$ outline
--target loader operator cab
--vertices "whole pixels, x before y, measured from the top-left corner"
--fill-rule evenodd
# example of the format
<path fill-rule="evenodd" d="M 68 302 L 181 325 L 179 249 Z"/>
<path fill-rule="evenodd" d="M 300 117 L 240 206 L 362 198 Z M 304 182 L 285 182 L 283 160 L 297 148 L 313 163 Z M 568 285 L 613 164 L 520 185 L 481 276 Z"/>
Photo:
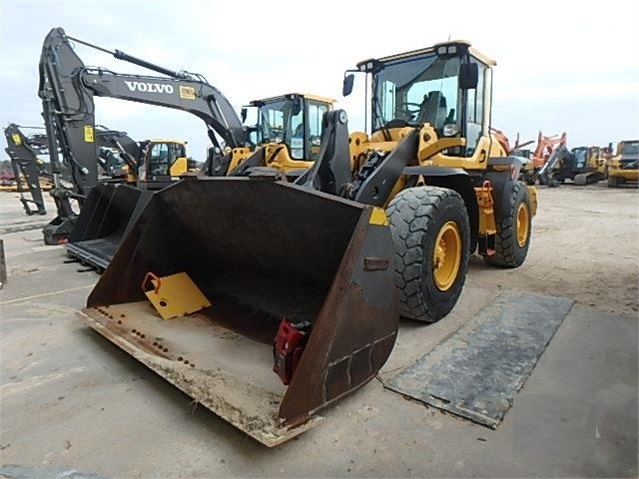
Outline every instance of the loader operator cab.
<path fill-rule="evenodd" d="M 249 106 L 243 108 L 242 113 L 245 122 L 250 109 L 254 109 L 253 117 L 256 117 L 251 126 L 251 141 L 256 147 L 269 143 L 285 144 L 291 160 L 300 161 L 314 161 L 318 157 L 322 131 L 322 120 L 324 113 L 333 109 L 333 99 L 313 95 L 293 93 L 265 99 L 252 101 Z"/>
<path fill-rule="evenodd" d="M 370 127 L 373 134 L 380 132 L 389 140 L 388 129 L 409 126 L 417 127 L 427 123 L 431 125 L 439 138 L 465 138 L 465 146 L 450 148 L 445 152 L 447 156 L 464 157 L 473 157 L 481 138 L 490 139 L 490 88 L 492 77 L 492 67 L 495 63 L 470 47 L 469 42 L 455 41 L 436 45 L 430 48 L 373 60 L 367 60 L 359 63 L 356 70 L 346 71 L 343 94 L 347 96 L 352 90 L 354 73 L 363 73 L 367 75 L 367 86 L 370 80 L 372 92 L 370 106 Z"/>

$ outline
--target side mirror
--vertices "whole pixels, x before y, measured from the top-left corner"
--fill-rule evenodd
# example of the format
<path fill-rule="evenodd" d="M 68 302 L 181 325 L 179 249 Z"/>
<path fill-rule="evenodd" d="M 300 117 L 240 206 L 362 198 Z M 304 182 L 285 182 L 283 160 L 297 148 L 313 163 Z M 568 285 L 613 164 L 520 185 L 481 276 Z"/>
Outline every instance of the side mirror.
<path fill-rule="evenodd" d="M 296 116 L 301 112 L 302 108 L 302 101 L 300 97 L 295 97 L 294 102 L 292 109 L 292 116 Z"/>
<path fill-rule="evenodd" d="M 248 106 L 243 106 L 241 110 L 241 117 L 242 123 L 245 127 L 249 125 L 256 125 L 258 122 L 258 117 L 259 113 L 258 112 L 259 108 L 255 106 L 252 105 Z"/>
<path fill-rule="evenodd" d="M 468 90 L 477 88 L 479 72 L 477 63 L 461 63 L 459 70 L 459 88 L 463 90 Z"/>
<path fill-rule="evenodd" d="M 348 96 L 352 93 L 354 82 L 354 74 L 349 74 L 344 77 L 343 84 L 343 89 L 342 94 L 344 97 Z"/>

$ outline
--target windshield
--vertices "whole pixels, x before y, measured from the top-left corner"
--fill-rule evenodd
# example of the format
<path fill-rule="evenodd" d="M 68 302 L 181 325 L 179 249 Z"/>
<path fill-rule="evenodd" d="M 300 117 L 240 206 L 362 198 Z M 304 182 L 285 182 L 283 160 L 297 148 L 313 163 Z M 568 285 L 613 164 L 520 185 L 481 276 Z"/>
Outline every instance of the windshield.
<path fill-rule="evenodd" d="M 433 53 L 386 63 L 381 71 L 374 75 L 373 84 L 374 91 L 373 108 L 373 130 L 380 129 L 393 120 L 403 120 L 411 124 L 429 123 L 434 127 L 440 129 L 447 123 L 456 123 L 456 111 L 458 111 L 458 75 L 460 62 L 460 58 L 439 58 Z"/>
<path fill-rule="evenodd" d="M 622 156 L 638 156 L 639 154 L 639 142 L 624 142 L 622 145 L 622 150 L 621 152 Z"/>
<path fill-rule="evenodd" d="M 585 165 L 587 161 L 587 149 L 585 148 L 576 148 L 572 150 L 575 157 L 575 161 L 576 167 L 580 168 L 584 166 L 586 166 Z"/>
<path fill-rule="evenodd" d="M 149 161 L 148 173 L 151 175 L 170 175 L 170 167 L 175 163 L 178 158 L 186 157 L 186 150 L 184 145 L 177 143 L 157 143 L 152 146 Z"/>
<path fill-rule="evenodd" d="M 283 143 L 287 144 L 290 149 L 292 158 L 301 159 L 303 156 L 303 144 L 304 134 L 302 102 L 299 98 L 292 98 L 290 99 L 283 99 L 267 103 L 260 107 L 260 112 L 258 121 L 257 138 L 258 145 L 269 142 Z"/>

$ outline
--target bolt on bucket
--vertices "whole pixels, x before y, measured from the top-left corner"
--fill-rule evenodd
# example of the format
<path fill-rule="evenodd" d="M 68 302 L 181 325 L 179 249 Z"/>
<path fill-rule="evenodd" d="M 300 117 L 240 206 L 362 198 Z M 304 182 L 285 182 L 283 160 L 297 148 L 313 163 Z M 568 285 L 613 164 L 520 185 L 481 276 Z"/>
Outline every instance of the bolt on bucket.
<path fill-rule="evenodd" d="M 123 240 L 146 206 L 153 192 L 146 191 L 127 185 L 99 184 L 89 192 L 67 242 L 67 254 L 102 271 L 106 268 Z"/>
<path fill-rule="evenodd" d="M 395 342 L 399 322 L 393 287 L 393 244 L 384 213 L 378 209 L 285 183 L 244 177 L 186 179 L 155 194 L 90 295 L 83 315 L 94 329 L 212 411 L 267 446 L 278 445 L 318 423 L 317 411 L 369 381 L 385 363 Z M 162 316 L 162 308 L 174 308 Z"/>

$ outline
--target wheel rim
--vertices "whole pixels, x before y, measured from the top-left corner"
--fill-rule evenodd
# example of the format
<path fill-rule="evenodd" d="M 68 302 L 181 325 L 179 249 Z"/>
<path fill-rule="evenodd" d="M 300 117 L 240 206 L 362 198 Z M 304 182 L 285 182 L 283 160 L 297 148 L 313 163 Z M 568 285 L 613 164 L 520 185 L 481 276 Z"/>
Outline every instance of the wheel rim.
<path fill-rule="evenodd" d="M 462 248 L 461 235 L 457 224 L 450 220 L 441 227 L 436 238 L 433 256 L 433 276 L 435 284 L 441 291 L 446 291 L 450 289 L 454 283 L 457 277 L 461 260 L 461 252 Z"/>
<path fill-rule="evenodd" d="M 527 206 L 525 203 L 521 203 L 518 208 L 517 215 L 517 240 L 519 247 L 524 247 L 527 241 L 529 232 L 529 214 Z"/>

